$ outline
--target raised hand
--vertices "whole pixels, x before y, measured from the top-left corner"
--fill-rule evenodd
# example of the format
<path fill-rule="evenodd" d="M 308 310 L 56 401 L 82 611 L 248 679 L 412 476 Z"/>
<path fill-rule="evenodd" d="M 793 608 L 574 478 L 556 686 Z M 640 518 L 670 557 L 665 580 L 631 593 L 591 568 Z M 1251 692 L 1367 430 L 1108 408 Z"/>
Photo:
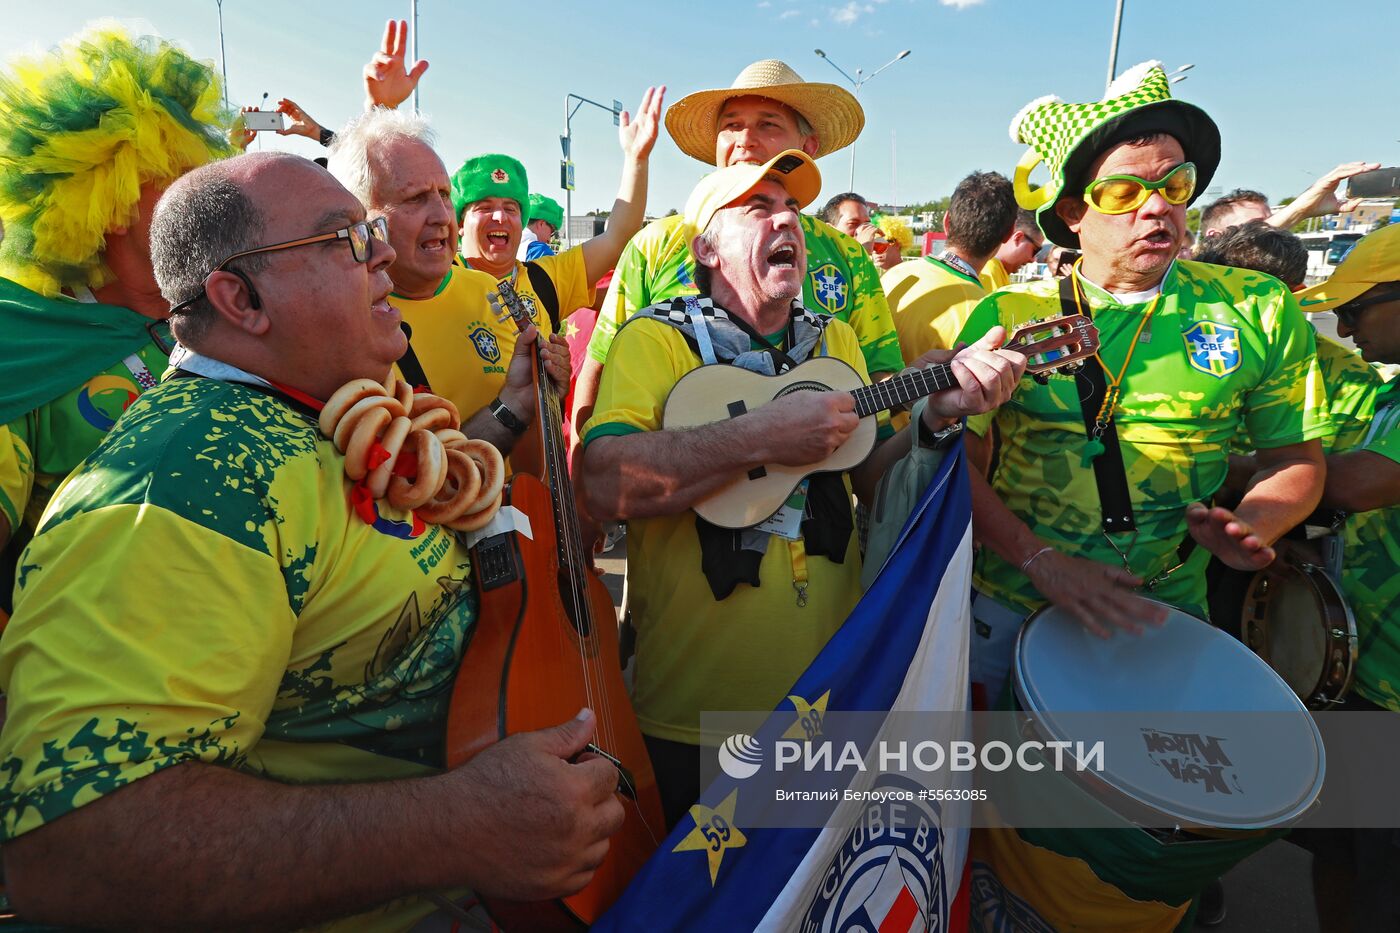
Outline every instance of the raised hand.
<path fill-rule="evenodd" d="M 430 66 L 426 60 L 418 60 L 408 69 L 405 58 L 408 41 L 408 23 L 401 20 L 388 20 L 381 47 L 364 68 L 363 75 L 366 94 L 366 110 L 379 105 L 392 109 L 397 107 L 412 94 L 422 76 Z"/>
<path fill-rule="evenodd" d="M 319 142 L 322 129 L 321 125 L 307 114 L 300 106 L 290 99 L 283 98 L 278 101 L 275 109 L 287 117 L 287 125 L 276 131 L 280 135 L 286 136 L 293 135 L 299 135 Z"/>
<path fill-rule="evenodd" d="M 620 116 L 619 131 L 619 141 L 624 154 L 633 160 L 642 161 L 648 159 L 658 136 L 661 111 L 666 89 L 664 85 L 659 87 L 648 87 L 638 109 L 635 122 L 627 111 L 623 111 Z"/>

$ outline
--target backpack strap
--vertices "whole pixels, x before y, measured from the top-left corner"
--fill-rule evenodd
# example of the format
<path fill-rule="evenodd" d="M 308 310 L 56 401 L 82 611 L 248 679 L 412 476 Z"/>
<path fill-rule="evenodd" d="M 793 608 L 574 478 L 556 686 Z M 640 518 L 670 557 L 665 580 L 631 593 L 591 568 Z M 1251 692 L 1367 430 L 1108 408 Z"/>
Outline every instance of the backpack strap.
<path fill-rule="evenodd" d="M 554 333 L 558 333 L 560 326 L 560 307 L 558 293 L 551 278 L 544 268 L 534 261 L 525 261 L 524 265 L 533 290 L 544 305 Z"/>

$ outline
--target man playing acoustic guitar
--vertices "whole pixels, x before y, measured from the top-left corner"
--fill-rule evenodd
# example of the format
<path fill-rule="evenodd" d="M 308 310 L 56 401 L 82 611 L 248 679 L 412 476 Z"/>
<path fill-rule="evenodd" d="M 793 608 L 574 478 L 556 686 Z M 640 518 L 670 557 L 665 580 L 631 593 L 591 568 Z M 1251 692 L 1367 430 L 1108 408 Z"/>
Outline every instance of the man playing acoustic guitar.
<path fill-rule="evenodd" d="M 771 520 L 740 531 L 715 527 L 691 512 L 691 507 L 730 482 L 767 464 L 818 464 L 844 443 L 860 422 L 847 392 L 797 392 L 723 422 L 685 430 L 663 429 L 662 412 L 673 385 L 707 359 L 771 375 L 818 356 L 838 357 L 868 381 L 864 358 L 850 325 L 807 310 L 800 302 L 807 261 L 798 211 L 817 196 L 821 176 L 808 155 L 789 149 L 761 165 L 734 165 L 707 176 L 690 195 L 685 212 L 702 295 L 667 300 L 640 312 L 617 334 L 584 438 L 583 497 L 594 517 L 629 522 L 629 582 L 632 613 L 638 636 L 634 704 L 653 759 L 669 823 L 674 825 L 698 795 L 701 743 L 701 710 L 770 710 L 846 617 L 858 598 L 861 561 L 853 540 L 852 487 L 867 501 L 880 474 L 910 447 L 907 429 L 849 473 L 816 474 Z M 952 366 L 958 385 L 917 406 L 920 444 L 939 444 L 938 433 L 966 415 L 989 410 L 1004 401 L 1026 363 L 1020 354 L 995 350 L 1003 336 L 999 331 L 960 353 Z"/>

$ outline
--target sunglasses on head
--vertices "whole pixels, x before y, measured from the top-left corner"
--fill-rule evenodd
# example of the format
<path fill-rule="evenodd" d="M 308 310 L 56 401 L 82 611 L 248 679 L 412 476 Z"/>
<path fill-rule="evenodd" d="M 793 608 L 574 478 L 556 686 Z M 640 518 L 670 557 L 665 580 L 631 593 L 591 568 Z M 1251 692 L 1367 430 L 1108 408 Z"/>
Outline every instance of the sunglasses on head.
<path fill-rule="evenodd" d="M 1198 173 L 1194 163 L 1187 162 L 1179 165 L 1158 181 L 1149 181 L 1133 175 L 1112 175 L 1094 180 L 1084 190 L 1084 201 L 1099 213 L 1111 215 L 1124 214 L 1138 209 L 1148 201 L 1154 191 L 1159 192 L 1170 205 L 1181 205 L 1190 200 L 1195 191 Z"/>

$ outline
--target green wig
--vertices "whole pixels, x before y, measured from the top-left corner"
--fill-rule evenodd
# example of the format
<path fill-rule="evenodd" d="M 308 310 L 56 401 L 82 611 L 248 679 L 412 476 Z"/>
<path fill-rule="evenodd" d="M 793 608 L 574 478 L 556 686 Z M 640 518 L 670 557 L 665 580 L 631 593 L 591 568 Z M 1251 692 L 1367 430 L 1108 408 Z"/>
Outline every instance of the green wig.
<path fill-rule="evenodd" d="M 225 135 L 233 119 L 220 103 L 220 85 L 210 64 L 194 60 L 178 48 L 156 37 L 132 37 L 113 23 L 98 24 L 45 54 L 13 61 L 0 79 L 0 214 L 8 234 L 0 249 L 0 273 L 46 296 L 78 286 L 97 288 L 113 279 L 101 258 L 107 233 L 134 223 L 143 185 L 165 187 L 188 170 L 234 152 Z"/>

